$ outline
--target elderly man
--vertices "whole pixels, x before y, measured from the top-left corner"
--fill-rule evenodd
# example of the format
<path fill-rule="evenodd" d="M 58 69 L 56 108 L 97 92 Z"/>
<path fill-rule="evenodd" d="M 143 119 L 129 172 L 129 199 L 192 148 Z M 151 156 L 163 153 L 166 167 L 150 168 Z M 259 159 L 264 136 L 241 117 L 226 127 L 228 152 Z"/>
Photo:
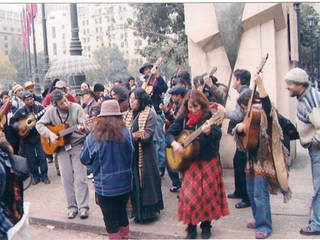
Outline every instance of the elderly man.
<path fill-rule="evenodd" d="M 37 121 L 37 118 L 41 118 L 42 114 L 45 111 L 43 106 L 34 102 L 33 94 L 28 91 L 24 91 L 22 95 L 22 99 L 25 105 L 21 108 L 17 110 L 10 120 L 10 124 L 15 130 L 24 132 L 25 134 L 23 141 L 23 150 L 27 159 L 29 168 L 33 177 L 33 185 L 37 184 L 41 181 L 46 184 L 50 183 L 47 172 L 48 172 L 48 167 L 46 159 L 46 155 L 42 147 L 40 140 L 40 136 L 36 129 L 34 128 L 34 124 L 29 125 L 32 127 L 27 127 L 27 118 L 31 116 L 32 117 L 38 117 L 33 121 Z"/>
<path fill-rule="evenodd" d="M 82 102 L 86 105 L 85 110 L 86 112 L 88 117 L 96 117 L 100 112 L 100 105 L 95 99 L 95 95 L 93 91 L 89 89 L 85 89 L 77 95 L 82 96 Z"/>
<path fill-rule="evenodd" d="M 308 226 L 301 229 L 300 233 L 304 235 L 320 235 L 320 167 L 319 169 L 320 161 L 320 92 L 310 86 L 310 82 L 307 73 L 303 70 L 299 68 L 294 68 L 285 75 L 286 84 L 286 89 L 288 90 L 291 97 L 296 97 L 298 101 L 297 106 L 297 127 L 300 137 L 300 142 L 303 147 L 308 149 L 311 162 L 312 176 L 314 191 L 315 192 L 312 203 L 313 214 Z"/>
<path fill-rule="evenodd" d="M 28 82 L 25 82 L 24 86 L 24 90 L 27 91 L 31 92 L 31 93 L 33 96 L 35 102 L 39 104 L 41 104 L 42 100 L 42 97 L 35 95 L 34 90 L 35 92 L 35 85 L 37 84 L 31 81 L 26 81 Z"/>
<path fill-rule="evenodd" d="M 57 126 L 55 125 L 62 123 L 66 123 L 70 126 L 77 126 L 73 132 L 68 136 L 69 140 L 69 144 L 67 144 L 56 151 L 59 162 L 60 171 L 62 179 L 62 183 L 66 196 L 68 208 L 68 218 L 71 219 L 75 218 L 78 212 L 80 212 L 80 218 L 84 219 L 88 217 L 89 203 L 89 192 L 86 174 L 86 167 L 80 161 L 80 151 L 83 145 L 83 142 L 86 135 L 84 132 L 85 128 L 81 123 L 87 120 L 87 118 L 83 110 L 79 104 L 69 102 L 66 97 L 66 93 L 56 89 L 51 93 L 51 102 L 52 106 L 46 112 L 41 119 L 37 122 L 36 127 L 39 133 L 46 138 L 53 144 L 56 144 L 59 139 L 57 133 L 50 130 L 45 126 L 50 125 Z"/>

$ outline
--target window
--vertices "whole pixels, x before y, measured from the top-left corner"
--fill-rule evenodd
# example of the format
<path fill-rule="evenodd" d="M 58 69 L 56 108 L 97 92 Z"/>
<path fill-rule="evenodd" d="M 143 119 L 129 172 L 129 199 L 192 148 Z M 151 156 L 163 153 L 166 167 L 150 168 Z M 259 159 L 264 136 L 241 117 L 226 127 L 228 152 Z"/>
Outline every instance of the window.
<path fill-rule="evenodd" d="M 14 28 L 12 26 L 10 30 L 12 31 L 10 32 L 14 32 Z"/>
<path fill-rule="evenodd" d="M 52 27 L 52 39 L 56 39 L 56 28 L 54 27 Z"/>
<path fill-rule="evenodd" d="M 7 27 L 5 25 L 3 28 L 4 31 L 7 31 Z"/>
<path fill-rule="evenodd" d="M 87 37 L 87 41 L 89 44 L 90 40 L 90 37 Z"/>
<path fill-rule="evenodd" d="M 99 31 L 98 26 L 96 29 L 96 33 L 100 32 Z"/>
<path fill-rule="evenodd" d="M 4 35 L 4 39 L 5 41 L 8 40 L 8 36 Z"/>
<path fill-rule="evenodd" d="M 4 44 L 5 48 L 8 48 L 8 43 L 6 43 Z"/>
<path fill-rule="evenodd" d="M 57 55 L 57 47 L 56 43 L 53 43 L 53 54 L 56 55 Z"/>
<path fill-rule="evenodd" d="M 62 39 L 64 40 L 66 38 L 66 34 L 64 33 L 62 33 Z"/>
<path fill-rule="evenodd" d="M 99 36 L 96 36 L 96 42 L 99 42 L 100 38 Z"/>
<path fill-rule="evenodd" d="M 90 29 L 88 28 L 87 30 L 87 34 L 89 34 L 90 33 Z"/>
<path fill-rule="evenodd" d="M 89 25 L 89 20 L 86 20 L 86 25 Z"/>
<path fill-rule="evenodd" d="M 83 32 L 84 36 L 86 34 L 86 30 L 84 28 Z"/>
<path fill-rule="evenodd" d="M 83 26 L 85 26 L 85 20 L 83 20 Z"/>

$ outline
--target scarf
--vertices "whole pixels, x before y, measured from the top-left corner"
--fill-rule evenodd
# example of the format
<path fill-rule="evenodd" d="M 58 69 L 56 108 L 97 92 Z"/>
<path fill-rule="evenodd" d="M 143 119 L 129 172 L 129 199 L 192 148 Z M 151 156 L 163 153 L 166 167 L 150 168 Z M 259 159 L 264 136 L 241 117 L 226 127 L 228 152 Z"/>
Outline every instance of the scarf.
<path fill-rule="evenodd" d="M 132 133 L 132 127 L 134 122 L 138 119 L 138 123 L 139 131 L 144 130 L 146 125 L 147 120 L 151 109 L 149 106 L 146 106 L 144 110 L 143 110 L 134 118 L 133 110 L 128 111 L 125 116 L 124 119 L 125 124 L 126 128 L 130 130 Z M 143 185 L 143 165 L 144 161 L 143 146 L 141 142 L 139 142 L 139 160 L 138 164 L 140 181 L 140 186 L 142 189 Z"/>
<path fill-rule="evenodd" d="M 187 125 L 191 128 L 197 123 L 198 123 L 199 120 L 203 113 L 203 110 L 200 110 L 198 114 L 196 115 L 190 112 L 187 115 L 188 119 L 189 119 L 187 123 L 185 124 Z"/>

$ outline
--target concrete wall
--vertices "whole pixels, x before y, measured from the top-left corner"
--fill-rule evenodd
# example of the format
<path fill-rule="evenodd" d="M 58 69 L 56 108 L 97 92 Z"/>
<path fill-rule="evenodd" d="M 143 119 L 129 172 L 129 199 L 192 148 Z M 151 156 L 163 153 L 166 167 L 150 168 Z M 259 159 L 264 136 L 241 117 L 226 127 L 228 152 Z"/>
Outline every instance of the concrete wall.
<path fill-rule="evenodd" d="M 188 36 L 189 58 L 192 78 L 205 72 L 209 72 L 216 65 L 218 69 L 215 75 L 220 81 L 228 86 L 232 77 L 232 71 L 238 68 L 243 68 L 249 70 L 253 76 L 262 58 L 268 53 L 269 57 L 261 75 L 264 81 L 268 94 L 279 110 L 281 114 L 295 122 L 295 100 L 289 97 L 288 92 L 285 88 L 284 76 L 291 68 L 295 66 L 298 60 L 298 48 L 296 18 L 296 14 L 292 3 L 222 3 L 218 4 L 214 3 L 185 3 L 186 32 Z M 228 120 L 225 120 L 222 127 L 223 131 L 223 136 L 221 142 L 221 156 L 223 167 L 233 167 L 232 163 L 235 147 L 232 137 L 226 134 L 226 130 L 228 125 Z M 232 30 L 226 33 L 226 29 L 218 29 L 229 21 L 232 26 L 237 20 L 235 15 L 239 16 L 239 12 L 241 17 L 238 26 L 241 30 L 242 34 L 236 39 L 226 39 L 235 42 L 231 47 L 238 45 L 236 52 L 232 51 L 236 56 L 235 61 L 232 62 L 230 51 L 230 44 L 226 40 L 225 36 L 233 36 L 237 30 L 236 27 Z M 236 91 L 230 87 L 229 95 L 226 106 L 230 110 L 234 109 L 238 95 Z M 226 12 L 225 17 L 217 16 L 221 10 Z M 295 144 L 292 143 L 293 150 L 292 155 L 295 156 Z M 218 21 L 226 21 L 222 23 Z"/>

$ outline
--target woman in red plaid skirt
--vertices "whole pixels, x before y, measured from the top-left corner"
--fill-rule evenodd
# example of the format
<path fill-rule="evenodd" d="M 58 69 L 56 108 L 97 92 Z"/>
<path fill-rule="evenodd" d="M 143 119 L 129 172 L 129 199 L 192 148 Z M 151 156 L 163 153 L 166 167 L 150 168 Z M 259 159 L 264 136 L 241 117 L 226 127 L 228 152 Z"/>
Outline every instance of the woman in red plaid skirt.
<path fill-rule="evenodd" d="M 189 167 L 183 172 L 178 209 L 178 218 L 188 225 L 187 229 L 188 234 L 185 239 L 195 239 L 197 235 L 196 225 L 201 221 L 200 228 L 202 229 L 201 238 L 206 239 L 211 238 L 211 222 L 213 219 L 217 220 L 226 215 L 229 215 L 229 212 L 222 173 L 222 169 L 219 156 L 219 145 L 222 133 L 219 125 L 211 125 L 206 121 L 211 118 L 212 114 L 210 110 L 208 101 L 204 94 L 199 91 L 194 89 L 187 92 L 177 118 L 166 132 L 166 143 L 168 147 L 172 147 L 175 152 L 185 153 L 185 149 L 180 143 L 176 141 L 177 136 L 184 130 L 195 130 L 201 127 L 202 131 L 198 139 L 200 146 L 199 154 L 191 162 Z"/>

